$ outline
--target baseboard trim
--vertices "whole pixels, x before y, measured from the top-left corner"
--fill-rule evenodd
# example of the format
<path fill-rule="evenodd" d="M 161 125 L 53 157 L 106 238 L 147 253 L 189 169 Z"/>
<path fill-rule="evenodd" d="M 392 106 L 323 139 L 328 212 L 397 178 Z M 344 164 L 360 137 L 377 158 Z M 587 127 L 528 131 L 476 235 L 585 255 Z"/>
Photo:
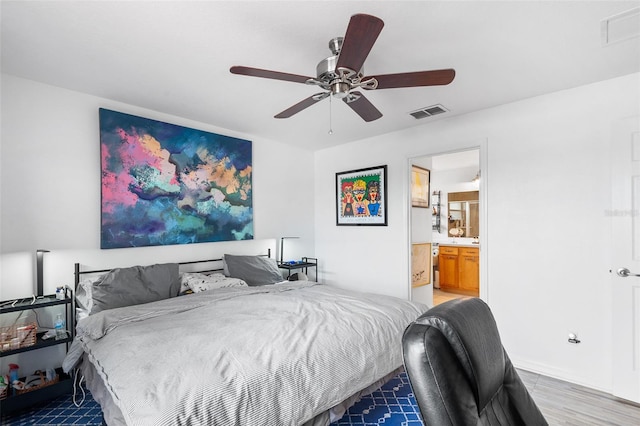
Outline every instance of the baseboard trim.
<path fill-rule="evenodd" d="M 516 368 L 526 370 L 538 374 L 561 380 L 613 395 L 611 387 L 604 387 L 596 385 L 585 378 L 581 376 L 577 376 L 568 371 L 547 365 L 533 362 L 527 360 L 511 358 L 512 363 Z"/>

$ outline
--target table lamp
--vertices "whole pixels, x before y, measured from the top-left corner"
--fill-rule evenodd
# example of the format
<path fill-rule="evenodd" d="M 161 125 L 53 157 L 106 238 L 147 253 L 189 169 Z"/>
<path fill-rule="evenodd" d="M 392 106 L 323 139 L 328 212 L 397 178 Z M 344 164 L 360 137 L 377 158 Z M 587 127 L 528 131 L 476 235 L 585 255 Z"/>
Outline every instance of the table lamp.
<path fill-rule="evenodd" d="M 284 240 L 287 239 L 298 239 L 301 237 L 293 236 L 289 236 L 287 237 L 281 237 L 280 246 L 280 262 L 281 264 L 284 263 L 283 260 L 283 256 Z"/>
<path fill-rule="evenodd" d="M 48 253 L 50 250 L 40 249 L 36 249 L 36 284 L 37 296 L 43 296 L 43 259 L 44 253 Z"/>

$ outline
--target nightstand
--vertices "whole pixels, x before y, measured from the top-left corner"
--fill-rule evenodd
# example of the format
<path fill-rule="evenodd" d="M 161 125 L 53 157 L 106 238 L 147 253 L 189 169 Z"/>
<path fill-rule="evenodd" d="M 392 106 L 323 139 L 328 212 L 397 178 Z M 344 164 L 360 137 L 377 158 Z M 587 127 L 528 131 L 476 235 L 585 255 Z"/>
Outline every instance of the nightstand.
<path fill-rule="evenodd" d="M 281 269 L 287 270 L 287 278 L 291 275 L 292 271 L 299 270 L 303 270 L 305 274 L 308 274 L 308 269 L 310 268 L 314 269 L 315 281 L 318 282 L 317 269 L 317 258 L 307 257 L 302 257 L 301 261 L 282 262 L 278 262 L 278 267 Z"/>
<path fill-rule="evenodd" d="M 64 293 L 64 298 L 58 299 L 55 294 L 0 302 L 0 314 L 6 314 L 24 311 L 34 311 L 56 306 L 64 307 L 64 314 L 66 326 L 68 333 L 66 338 L 58 340 L 54 338 L 44 339 L 44 331 L 38 332 L 37 315 L 35 323 L 25 325 L 26 329 L 22 331 L 22 335 L 18 334 L 12 338 L 14 331 L 20 333 L 16 327 L 2 327 L 2 336 L 6 339 L 11 338 L 11 343 L 3 342 L 0 348 L 0 358 L 57 345 L 65 344 L 68 351 L 70 345 L 73 340 L 75 327 L 75 309 L 72 289 L 66 287 Z M 9 388 L 5 397 L 0 399 L 0 411 L 3 416 L 12 412 L 29 407 L 35 404 L 72 392 L 72 377 L 64 373 L 60 367 L 55 369 L 56 377 L 52 380 L 28 390 L 18 391 L 13 391 Z M 23 376 L 25 371 L 21 371 Z"/>

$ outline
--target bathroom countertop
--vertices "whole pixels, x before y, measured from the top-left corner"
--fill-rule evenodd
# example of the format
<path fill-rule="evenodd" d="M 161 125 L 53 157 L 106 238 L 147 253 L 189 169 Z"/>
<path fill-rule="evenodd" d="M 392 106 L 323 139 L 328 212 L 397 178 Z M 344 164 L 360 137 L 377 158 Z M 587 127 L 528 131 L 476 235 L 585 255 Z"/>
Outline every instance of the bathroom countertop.
<path fill-rule="evenodd" d="M 480 244 L 466 243 L 450 243 L 446 242 L 448 243 L 438 243 L 438 246 L 442 246 L 461 247 L 476 248 L 480 248 Z"/>

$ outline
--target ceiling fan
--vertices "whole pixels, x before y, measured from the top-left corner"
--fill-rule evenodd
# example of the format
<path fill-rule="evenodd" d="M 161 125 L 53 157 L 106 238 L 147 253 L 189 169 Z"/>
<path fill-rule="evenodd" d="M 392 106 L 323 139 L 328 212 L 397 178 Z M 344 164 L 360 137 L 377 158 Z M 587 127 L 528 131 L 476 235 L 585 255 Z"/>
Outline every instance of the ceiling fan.
<path fill-rule="evenodd" d="M 242 66 L 232 66 L 229 71 L 234 74 L 273 79 L 319 86 L 326 91 L 312 95 L 278 114 L 274 118 L 288 118 L 301 111 L 330 96 L 341 99 L 367 123 L 380 118 L 382 114 L 358 89 L 370 90 L 439 85 L 446 85 L 452 82 L 455 76 L 455 70 L 448 69 L 368 76 L 363 75 L 363 65 L 385 23 L 375 16 L 363 14 L 356 14 L 351 17 L 345 36 L 333 38 L 328 44 L 333 55 L 321 61 L 316 68 L 316 78 L 299 75 Z"/>

